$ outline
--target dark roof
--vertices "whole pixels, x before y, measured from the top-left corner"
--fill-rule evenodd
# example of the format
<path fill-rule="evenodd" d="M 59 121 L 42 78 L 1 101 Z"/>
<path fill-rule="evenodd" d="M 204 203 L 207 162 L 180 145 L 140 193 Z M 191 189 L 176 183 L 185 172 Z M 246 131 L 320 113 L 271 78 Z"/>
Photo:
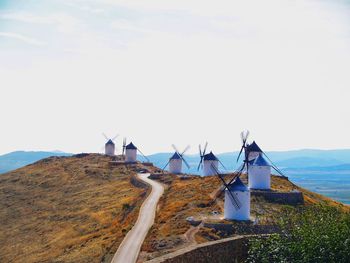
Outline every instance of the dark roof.
<path fill-rule="evenodd" d="M 131 142 L 127 145 L 126 145 L 125 149 L 130 150 L 137 150 L 137 147 Z"/>
<path fill-rule="evenodd" d="M 115 145 L 113 141 L 110 139 L 109 139 L 106 144 L 107 145 Z"/>
<path fill-rule="evenodd" d="M 262 152 L 261 148 L 257 145 L 255 141 L 253 141 L 253 143 L 247 146 L 247 151 L 250 152 Z"/>
<path fill-rule="evenodd" d="M 203 159 L 208 161 L 211 160 L 218 160 L 216 156 L 212 153 L 212 150 L 209 154 L 205 154 L 203 158 Z"/>
<path fill-rule="evenodd" d="M 270 165 L 262 155 L 261 154 L 254 160 L 253 165 L 256 166 L 270 166 Z"/>
<path fill-rule="evenodd" d="M 181 159 L 181 157 L 176 151 L 171 158 L 170 159 L 170 160 Z"/>
<path fill-rule="evenodd" d="M 228 188 L 231 191 L 247 191 L 248 189 L 246 185 L 241 181 L 239 177 L 237 177 L 234 182 L 229 185 Z"/>

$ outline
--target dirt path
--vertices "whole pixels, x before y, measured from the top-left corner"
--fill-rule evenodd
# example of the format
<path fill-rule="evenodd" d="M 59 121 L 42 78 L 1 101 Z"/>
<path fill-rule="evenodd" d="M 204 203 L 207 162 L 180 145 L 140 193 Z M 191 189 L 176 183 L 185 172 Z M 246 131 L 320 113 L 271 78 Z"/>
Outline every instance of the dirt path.
<path fill-rule="evenodd" d="M 137 220 L 134 226 L 128 233 L 120 245 L 118 249 L 111 262 L 114 263 L 135 263 L 137 259 L 143 242 L 149 230 L 154 222 L 155 215 L 158 202 L 164 191 L 164 187 L 159 183 L 148 178 L 149 174 L 138 174 L 138 178 L 152 186 L 152 190 L 150 194 L 141 206 L 139 215 Z"/>

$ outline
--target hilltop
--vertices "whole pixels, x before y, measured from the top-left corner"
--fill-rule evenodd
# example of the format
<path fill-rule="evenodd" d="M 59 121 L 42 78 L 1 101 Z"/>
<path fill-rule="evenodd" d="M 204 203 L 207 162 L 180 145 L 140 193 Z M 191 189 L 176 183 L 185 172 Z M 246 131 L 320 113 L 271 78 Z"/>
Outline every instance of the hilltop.
<path fill-rule="evenodd" d="M 126 233 L 130 229 L 137 218 L 139 208 L 147 194 L 148 186 L 135 183 L 133 177 L 137 171 L 144 168 L 141 164 L 115 167 L 109 165 L 111 157 L 95 154 L 83 154 L 70 157 L 51 157 L 6 174 L 0 175 L 0 247 L 0 262 L 23 262 L 24 257 L 26 262 L 91 262 L 108 262 Z"/>
<path fill-rule="evenodd" d="M 158 168 L 141 164 L 113 166 L 110 162 L 116 158 L 95 154 L 82 154 L 69 157 L 51 157 L 11 172 L 0 175 L 0 246 L 0 262 L 22 262 L 24 257 L 27 262 L 49 262 L 53 261 L 64 262 L 109 262 L 123 238 L 136 221 L 139 209 L 149 190 L 148 186 L 137 181 L 134 177 L 138 171 L 160 172 Z M 211 202 L 221 183 L 216 176 L 202 177 L 191 175 L 186 176 L 166 175 L 158 176 L 158 180 L 167 187 L 159 203 L 155 223 L 144 242 L 140 259 L 150 259 L 194 243 L 201 243 L 234 235 L 236 233 L 227 233 L 206 227 L 202 223 L 198 226 L 190 224 L 187 220 L 189 216 L 207 223 L 216 222 L 233 225 L 232 223 L 221 219 L 223 208 L 223 197 L 219 195 L 216 202 Z M 284 208 L 297 209 L 300 205 L 294 206 L 271 203 L 264 199 L 253 197 L 252 202 L 252 218 L 258 218 L 259 224 L 269 226 L 277 219 Z M 272 189 L 282 191 L 297 190 L 303 192 L 306 207 L 321 203 L 326 205 L 339 207 L 349 211 L 348 207 L 323 196 L 300 188 L 284 178 L 272 176 Z M 219 214 L 213 215 L 214 210 Z"/>

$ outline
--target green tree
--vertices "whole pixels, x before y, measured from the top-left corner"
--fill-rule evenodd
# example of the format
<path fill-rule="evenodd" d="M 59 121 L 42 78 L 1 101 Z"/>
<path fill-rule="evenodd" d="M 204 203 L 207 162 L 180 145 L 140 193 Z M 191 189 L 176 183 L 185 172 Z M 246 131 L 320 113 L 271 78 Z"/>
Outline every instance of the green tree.
<path fill-rule="evenodd" d="M 263 263 L 272 262 L 304 262 L 325 262 L 350 263 L 350 214 L 342 211 L 336 208 L 324 206 L 315 206 L 313 207 L 304 207 L 297 210 L 297 211 L 289 209 L 284 212 L 279 224 L 281 232 L 264 238 L 258 238 L 251 240 L 250 245 L 249 254 L 247 262 L 259 262 Z"/>

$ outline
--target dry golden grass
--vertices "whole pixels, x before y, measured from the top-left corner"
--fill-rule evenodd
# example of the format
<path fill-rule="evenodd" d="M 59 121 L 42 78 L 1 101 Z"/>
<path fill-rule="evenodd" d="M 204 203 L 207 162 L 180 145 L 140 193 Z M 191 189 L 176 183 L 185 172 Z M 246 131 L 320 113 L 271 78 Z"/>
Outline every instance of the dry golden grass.
<path fill-rule="evenodd" d="M 109 261 L 124 236 L 136 220 L 139 208 L 145 198 L 147 189 L 134 187 L 130 181 L 130 176 L 134 174 L 134 167 L 128 170 L 123 166 L 113 167 L 108 166 L 110 158 L 102 155 L 92 154 L 81 158 L 73 157 L 53 157 L 6 174 L 0 175 L 0 262 L 94 262 Z"/>
<path fill-rule="evenodd" d="M 187 180 L 181 180 L 181 178 L 171 175 L 167 175 L 159 180 L 168 186 L 160 201 L 159 208 L 154 225 L 148 235 L 142 247 L 142 257 L 147 259 L 162 255 L 178 249 L 187 245 L 184 235 L 191 225 L 185 221 L 187 217 L 192 216 L 199 219 L 204 218 L 210 222 L 212 217 L 211 212 L 216 211 L 223 212 L 223 194 L 218 198 L 217 202 L 212 202 L 212 194 L 220 187 L 221 183 L 216 176 L 202 177 L 194 176 Z M 286 192 L 297 189 L 304 193 L 305 201 L 305 205 L 324 204 L 342 207 L 345 211 L 350 208 L 321 195 L 316 194 L 301 188 L 295 185 L 286 179 L 276 176 L 272 176 L 272 190 Z M 286 208 L 286 205 L 270 203 L 261 198 L 258 199 L 253 196 L 251 204 L 251 213 L 253 218 L 258 218 L 260 224 L 270 224 L 279 218 L 282 209 Z M 207 228 L 202 228 L 195 236 L 196 242 L 201 243 L 220 238 L 215 231 Z M 247 182 L 247 176 L 242 174 L 242 181 Z M 227 176 L 226 181 L 230 180 Z"/>

